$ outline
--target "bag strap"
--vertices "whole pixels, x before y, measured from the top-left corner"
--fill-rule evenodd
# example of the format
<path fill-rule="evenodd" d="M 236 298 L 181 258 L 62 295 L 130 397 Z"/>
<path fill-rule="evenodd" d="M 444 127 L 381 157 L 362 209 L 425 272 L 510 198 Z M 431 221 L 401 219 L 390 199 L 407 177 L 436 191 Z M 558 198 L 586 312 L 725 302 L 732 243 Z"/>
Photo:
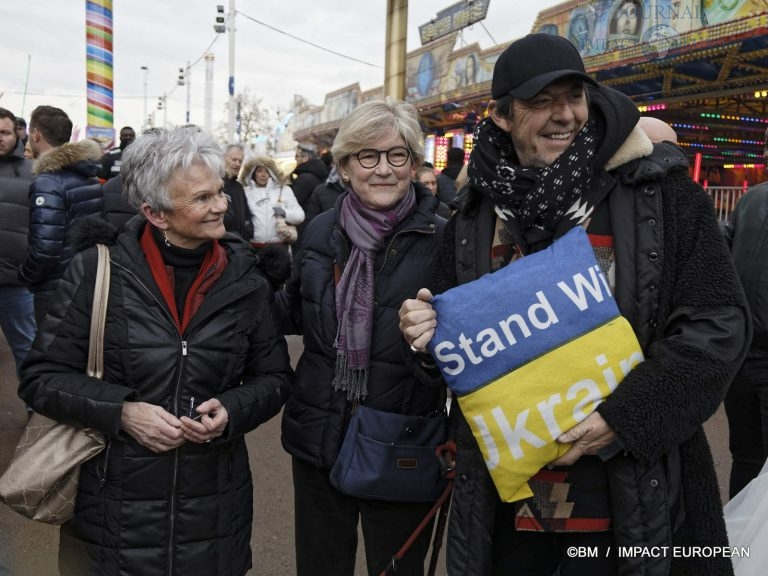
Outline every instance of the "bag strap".
<path fill-rule="evenodd" d="M 103 244 L 97 244 L 98 260 L 91 316 L 87 376 L 101 379 L 103 375 L 103 344 L 110 279 L 110 257 L 108 247 Z"/>
<path fill-rule="evenodd" d="M 398 564 L 435 515 L 440 512 L 433 537 L 432 548 L 433 548 L 427 576 L 434 576 L 436 571 L 439 552 L 442 543 L 450 502 L 451 494 L 453 490 L 455 477 L 455 464 L 456 446 L 452 440 L 436 448 L 436 457 L 440 460 L 444 478 L 448 480 L 444 491 L 424 518 L 399 550 L 395 553 L 379 576 L 386 576 L 397 573 Z"/>

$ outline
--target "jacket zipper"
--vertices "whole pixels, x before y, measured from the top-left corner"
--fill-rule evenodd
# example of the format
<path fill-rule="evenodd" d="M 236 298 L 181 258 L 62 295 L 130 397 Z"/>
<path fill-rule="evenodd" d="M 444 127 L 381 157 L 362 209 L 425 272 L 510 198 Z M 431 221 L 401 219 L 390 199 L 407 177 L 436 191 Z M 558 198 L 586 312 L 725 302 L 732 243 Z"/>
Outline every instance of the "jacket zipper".
<path fill-rule="evenodd" d="M 99 486 L 102 490 L 106 483 L 107 478 L 108 466 L 108 461 L 111 444 L 109 437 L 105 437 L 106 447 L 103 454 L 103 466 L 100 471 L 97 465 L 97 471 Z"/>
<path fill-rule="evenodd" d="M 180 449 L 176 448 L 173 452 L 173 471 L 170 498 L 170 527 L 168 545 L 168 558 L 169 574 L 173 574 L 174 562 L 173 549 L 173 545 L 175 538 L 175 519 L 176 495 L 178 484 L 178 477 L 180 466 Z M 174 392 L 174 412 L 179 418 L 180 412 L 180 396 L 182 375 L 184 370 L 185 359 L 188 353 L 188 345 L 187 341 L 182 339 L 180 345 L 180 352 L 181 358 L 176 385 Z"/>
<path fill-rule="evenodd" d="M 168 573 L 172 575 L 174 566 L 173 549 L 173 544 L 175 537 L 175 523 L 176 493 L 178 482 L 178 476 L 180 464 L 179 457 L 179 450 L 175 449 L 173 455 L 173 471 L 170 498 L 170 513 L 169 520 L 170 526 L 169 539 L 167 544 L 168 560 Z M 178 418 L 179 410 L 179 394 L 181 387 L 181 378 L 184 366 L 184 360 L 188 353 L 188 344 L 179 333 L 180 340 L 180 349 L 181 361 L 173 396 L 174 410 Z M 163 312 L 170 325 L 176 328 L 176 325 L 170 313 L 166 308 L 155 296 L 142 280 L 131 270 L 119 264 L 116 265 L 132 276 L 136 281 L 150 296 L 158 305 Z"/>

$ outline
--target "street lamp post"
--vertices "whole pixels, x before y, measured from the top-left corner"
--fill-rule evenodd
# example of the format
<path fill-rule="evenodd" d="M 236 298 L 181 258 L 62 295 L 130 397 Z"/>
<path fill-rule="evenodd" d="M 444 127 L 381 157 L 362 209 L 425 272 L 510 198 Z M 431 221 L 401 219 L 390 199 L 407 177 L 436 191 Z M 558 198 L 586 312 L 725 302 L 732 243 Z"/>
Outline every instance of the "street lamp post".
<path fill-rule="evenodd" d="M 229 5 L 229 12 L 228 16 L 229 24 L 229 80 L 228 84 L 229 92 L 228 144 L 234 142 L 233 138 L 235 119 L 234 101 L 235 81 L 234 75 L 235 61 L 235 0 L 230 0 Z"/>
<path fill-rule="evenodd" d="M 228 115 L 227 138 L 227 143 L 233 143 L 235 119 L 235 103 L 234 99 L 235 89 L 234 79 L 235 57 L 235 0 L 229 0 L 229 11 L 226 15 L 226 21 L 225 18 L 224 4 L 217 5 L 217 11 L 216 22 L 213 29 L 219 34 L 229 31 L 229 67 L 228 90 L 229 95 L 228 104 Z"/>
<path fill-rule="evenodd" d="M 149 127 L 148 125 L 147 88 L 148 66 L 141 66 L 141 69 L 144 73 L 144 112 L 142 125 L 144 131 Z"/>

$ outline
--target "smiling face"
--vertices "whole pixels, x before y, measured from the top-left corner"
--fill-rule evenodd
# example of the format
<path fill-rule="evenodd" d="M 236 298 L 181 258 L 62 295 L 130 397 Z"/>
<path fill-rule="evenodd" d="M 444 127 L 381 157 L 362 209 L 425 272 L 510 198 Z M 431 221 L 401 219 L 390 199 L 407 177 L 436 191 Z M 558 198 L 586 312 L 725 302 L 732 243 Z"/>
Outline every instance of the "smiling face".
<path fill-rule="evenodd" d="M 173 245 L 190 249 L 198 247 L 208 241 L 221 238 L 225 233 L 223 218 L 227 208 L 227 200 L 223 190 L 223 180 L 201 164 L 193 164 L 188 171 L 176 170 L 168 186 L 170 198 L 174 206 L 173 212 L 162 212 L 157 223 L 150 219 L 156 226 L 165 231 L 169 240 Z"/>
<path fill-rule="evenodd" d="M 405 196 L 411 184 L 411 176 L 413 161 L 411 156 L 401 167 L 392 166 L 388 160 L 386 154 L 382 153 L 379 157 L 379 163 L 373 168 L 364 168 L 356 157 L 348 157 L 342 167 L 342 175 L 348 179 L 354 192 L 365 206 L 373 210 L 387 210 L 392 208 Z M 363 148 L 381 151 L 386 151 L 396 147 L 407 148 L 405 139 L 394 131 Z"/>
<path fill-rule="evenodd" d="M 521 166 L 542 168 L 551 165 L 571 144 L 588 119 L 588 105 L 582 81 L 571 78 L 554 82 L 546 87 L 531 100 L 512 100 L 512 118 L 501 117 L 495 107 L 491 111 L 494 122 L 503 130 L 509 133 Z"/>

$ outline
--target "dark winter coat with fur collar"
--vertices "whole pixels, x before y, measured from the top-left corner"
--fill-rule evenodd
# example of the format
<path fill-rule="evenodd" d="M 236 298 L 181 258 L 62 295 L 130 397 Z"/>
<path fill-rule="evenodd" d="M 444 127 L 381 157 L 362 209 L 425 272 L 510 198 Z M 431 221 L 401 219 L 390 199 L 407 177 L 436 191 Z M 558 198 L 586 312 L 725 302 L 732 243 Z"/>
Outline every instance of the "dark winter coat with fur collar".
<path fill-rule="evenodd" d="M 63 576 L 193 576 L 242 576 L 251 568 L 252 484 L 244 435 L 278 413 L 289 390 L 292 376 L 285 339 L 276 333 L 270 310 L 270 287 L 256 267 L 256 260 L 248 243 L 228 233 L 220 242 L 228 262 L 181 334 L 153 277 L 139 239 L 146 221 L 136 216 L 110 246 L 111 276 L 104 342 L 104 377 L 98 380 L 85 375 L 97 252 L 92 248 L 76 254 L 61 281 L 55 299 L 24 366 L 19 394 L 37 411 L 59 421 L 94 428 L 108 437 L 108 449 L 81 467 L 75 517 L 60 529 L 60 571 Z M 193 405 L 216 396 L 228 411 L 229 421 L 223 435 L 206 444 L 189 443 L 159 454 L 146 449 L 121 429 L 123 401 L 140 401 L 158 405 L 176 416 L 189 415 Z M 109 240 L 100 231 L 98 241 Z"/>
<path fill-rule="evenodd" d="M 101 185 L 96 177 L 100 167 L 98 162 L 102 154 L 98 144 L 91 140 L 64 144 L 45 153 L 35 162 L 33 170 L 35 177 L 29 189 L 29 240 L 26 258 L 19 269 L 19 277 L 33 292 L 54 291 L 73 255 L 73 251 L 68 240 L 68 233 L 74 223 L 81 217 L 102 212 L 103 204 Z"/>
<path fill-rule="evenodd" d="M 701 424 L 716 411 L 744 354 L 751 330 L 745 301 L 707 195 L 688 176 L 686 158 L 680 149 L 670 144 L 653 145 L 637 128 L 608 163 L 600 184 L 612 188 L 608 200 L 616 257 L 616 300 L 623 315 L 630 321 L 643 348 L 646 360 L 632 371 L 598 410 L 623 445 L 623 451 L 607 462 L 616 546 L 722 546 L 728 544 L 712 457 Z M 447 549 L 450 576 L 485 576 L 491 574 L 494 519 L 498 496 L 478 447 L 460 410 L 453 410 L 457 429 L 458 458 Z M 490 272 L 489 258 L 495 215 L 490 202 L 471 190 L 466 204 L 447 227 L 431 288 L 437 293 Z M 659 558 L 639 555 L 620 559 L 620 574 L 651 575 L 721 576 L 734 573 L 728 558 L 673 558 L 671 553 Z"/>

